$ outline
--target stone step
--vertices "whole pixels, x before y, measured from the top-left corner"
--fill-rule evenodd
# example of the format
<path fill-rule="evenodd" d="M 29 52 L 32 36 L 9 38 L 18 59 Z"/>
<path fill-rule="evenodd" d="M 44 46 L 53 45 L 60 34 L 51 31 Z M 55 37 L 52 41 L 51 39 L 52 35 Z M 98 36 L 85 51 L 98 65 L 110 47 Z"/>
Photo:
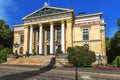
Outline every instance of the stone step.
<path fill-rule="evenodd" d="M 46 66 L 51 63 L 53 63 L 51 64 L 55 63 L 55 56 L 32 56 L 28 57 L 24 57 L 26 58 L 22 57 L 17 59 L 13 61 L 10 61 L 3 64 L 17 64 L 20 65 L 18 64 L 23 65 L 21 64 L 26 65 L 35 65 Z"/>

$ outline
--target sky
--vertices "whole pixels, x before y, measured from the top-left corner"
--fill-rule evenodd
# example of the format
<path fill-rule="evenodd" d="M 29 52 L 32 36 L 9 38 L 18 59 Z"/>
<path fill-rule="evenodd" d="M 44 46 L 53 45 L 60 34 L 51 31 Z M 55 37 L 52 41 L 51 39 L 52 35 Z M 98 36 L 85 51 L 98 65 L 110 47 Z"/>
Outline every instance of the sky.
<path fill-rule="evenodd" d="M 101 12 L 103 12 L 102 18 L 104 19 L 107 25 L 106 26 L 106 37 L 112 37 L 118 29 L 117 23 L 116 23 L 118 19 L 119 17 L 120 19 L 120 10 L 119 5 L 120 7 L 120 1 L 118 0 L 108 0 L 110 1 L 106 0 L 0 0 L 0 19 L 2 19 L 9 25 L 11 29 L 13 29 L 13 25 L 20 24 L 22 24 L 23 23 L 22 18 L 30 13 L 31 13 L 36 10 L 41 8 L 42 6 L 43 8 L 44 3 L 47 2 L 49 3 L 49 6 L 52 6 L 66 8 L 70 8 L 72 5 L 72 9 L 73 8 L 76 15 L 77 15 L 81 12 L 86 12 L 88 14 L 96 13 Z"/>

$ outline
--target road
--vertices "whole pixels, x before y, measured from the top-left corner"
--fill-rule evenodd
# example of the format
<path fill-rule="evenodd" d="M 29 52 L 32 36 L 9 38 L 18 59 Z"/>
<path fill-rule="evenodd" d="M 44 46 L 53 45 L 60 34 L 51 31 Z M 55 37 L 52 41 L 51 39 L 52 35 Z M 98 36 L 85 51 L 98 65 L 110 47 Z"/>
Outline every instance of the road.
<path fill-rule="evenodd" d="M 50 67 L 46 66 L 48 67 L 33 66 L 29 66 L 13 65 L 2 65 L 1 63 L 0 68 L 0 80 L 74 80 L 75 75 L 75 71 L 74 68 L 60 68 Z M 114 74 L 112 73 L 108 74 L 110 73 L 102 73 L 100 70 L 99 72 L 95 71 L 90 71 L 82 69 L 79 69 L 78 72 L 78 79 L 81 80 L 120 80 L 120 76 L 119 73 Z"/>

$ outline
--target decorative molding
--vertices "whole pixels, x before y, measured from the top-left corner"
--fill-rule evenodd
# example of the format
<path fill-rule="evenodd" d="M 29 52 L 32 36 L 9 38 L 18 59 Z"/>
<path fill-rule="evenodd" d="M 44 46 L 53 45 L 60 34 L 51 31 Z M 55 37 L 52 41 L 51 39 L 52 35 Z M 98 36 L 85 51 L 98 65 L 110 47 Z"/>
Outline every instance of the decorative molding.
<path fill-rule="evenodd" d="M 49 22 L 50 24 L 50 26 L 53 26 L 53 21 Z"/>
<path fill-rule="evenodd" d="M 102 41 L 99 39 L 97 40 L 90 40 L 82 41 L 84 40 L 73 41 L 74 42 L 91 42 Z"/>
<path fill-rule="evenodd" d="M 42 23 L 39 23 L 39 27 L 42 27 Z"/>
<path fill-rule="evenodd" d="M 34 26 L 31 24 L 30 27 L 31 28 Z"/>
<path fill-rule="evenodd" d="M 71 13 L 66 13 L 62 14 L 58 14 L 54 15 L 49 16 L 51 15 L 47 16 L 35 17 L 33 18 L 24 20 L 25 23 L 28 23 L 40 21 L 52 20 L 57 19 L 63 18 L 67 17 L 65 18 L 70 17 L 71 17 Z"/>
<path fill-rule="evenodd" d="M 27 29 L 28 27 L 28 25 L 24 25 L 24 29 Z"/>
<path fill-rule="evenodd" d="M 61 23 L 64 24 L 65 22 L 65 20 L 61 20 Z"/>
<path fill-rule="evenodd" d="M 72 19 L 67 19 L 67 21 L 66 19 L 67 23 L 71 23 L 72 21 Z"/>
<path fill-rule="evenodd" d="M 15 34 L 24 34 L 24 30 L 20 30 L 18 31 L 14 31 Z"/>
<path fill-rule="evenodd" d="M 92 22 L 88 22 L 82 23 L 78 23 L 73 26 L 77 27 L 88 26 L 96 25 L 100 25 L 101 23 L 101 21 L 94 21 Z"/>

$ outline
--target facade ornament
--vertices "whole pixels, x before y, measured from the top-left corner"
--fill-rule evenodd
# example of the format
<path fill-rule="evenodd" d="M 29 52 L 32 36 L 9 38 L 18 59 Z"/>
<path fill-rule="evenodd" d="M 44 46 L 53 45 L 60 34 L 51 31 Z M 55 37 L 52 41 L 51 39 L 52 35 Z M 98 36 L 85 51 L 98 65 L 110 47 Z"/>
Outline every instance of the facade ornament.
<path fill-rule="evenodd" d="M 44 4 L 44 7 L 48 7 L 48 3 L 46 1 Z"/>

